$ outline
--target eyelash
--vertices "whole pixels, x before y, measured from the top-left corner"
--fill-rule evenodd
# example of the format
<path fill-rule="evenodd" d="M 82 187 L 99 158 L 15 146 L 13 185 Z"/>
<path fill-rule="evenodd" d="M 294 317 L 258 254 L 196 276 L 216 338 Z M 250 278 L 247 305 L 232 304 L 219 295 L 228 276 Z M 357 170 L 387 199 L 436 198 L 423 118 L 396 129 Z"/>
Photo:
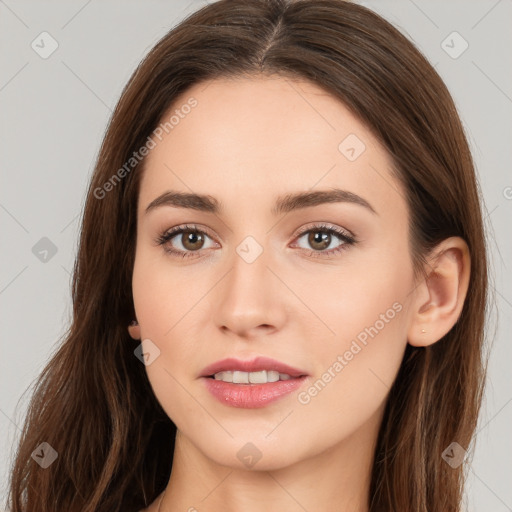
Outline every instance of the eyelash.
<path fill-rule="evenodd" d="M 357 242 L 356 238 L 352 236 L 346 231 L 338 227 L 324 224 L 318 224 L 309 227 L 297 234 L 295 238 L 299 239 L 304 235 L 311 232 L 320 231 L 328 233 L 337 237 L 344 243 L 337 248 L 326 251 L 310 251 L 308 255 L 312 257 L 319 257 L 330 258 L 337 255 L 347 248 L 347 246 L 353 245 Z M 174 249 L 166 245 L 174 237 L 186 231 L 190 231 L 203 234 L 212 238 L 207 232 L 199 228 L 195 225 L 190 225 L 181 225 L 166 231 L 157 237 L 156 243 L 162 246 L 165 251 L 173 256 L 185 258 L 196 257 L 196 253 L 200 253 L 202 251 L 183 251 Z M 307 251 L 307 249 L 302 250 Z"/>

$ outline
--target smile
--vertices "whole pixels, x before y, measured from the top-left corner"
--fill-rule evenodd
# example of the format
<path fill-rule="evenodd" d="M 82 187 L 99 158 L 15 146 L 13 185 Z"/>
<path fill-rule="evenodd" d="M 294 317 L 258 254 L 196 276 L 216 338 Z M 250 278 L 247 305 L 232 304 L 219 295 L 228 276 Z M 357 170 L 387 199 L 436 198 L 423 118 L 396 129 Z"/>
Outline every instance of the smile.
<path fill-rule="evenodd" d="M 224 371 L 216 373 L 213 377 L 216 380 L 220 380 L 224 382 L 239 384 L 262 384 L 270 382 L 284 381 L 292 378 L 291 376 L 285 373 L 279 373 L 278 371 L 266 370 L 251 372 L 234 370 L 232 371 Z"/>

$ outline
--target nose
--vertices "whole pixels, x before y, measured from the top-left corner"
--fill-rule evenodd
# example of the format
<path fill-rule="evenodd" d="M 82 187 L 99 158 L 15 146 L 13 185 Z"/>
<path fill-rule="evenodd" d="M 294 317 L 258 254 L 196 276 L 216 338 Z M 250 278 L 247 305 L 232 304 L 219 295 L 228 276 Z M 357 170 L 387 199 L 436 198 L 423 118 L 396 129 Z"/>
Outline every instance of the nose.
<path fill-rule="evenodd" d="M 286 320 L 286 301 L 290 299 L 290 294 L 285 293 L 286 287 L 278 278 L 271 262 L 264 249 L 254 260 L 239 249 L 239 253 L 235 251 L 230 261 L 231 267 L 227 274 L 219 285 L 214 298 L 213 310 L 214 320 L 218 327 L 227 333 L 232 333 L 234 337 L 251 338 L 265 334 L 270 334 L 281 329 Z"/>

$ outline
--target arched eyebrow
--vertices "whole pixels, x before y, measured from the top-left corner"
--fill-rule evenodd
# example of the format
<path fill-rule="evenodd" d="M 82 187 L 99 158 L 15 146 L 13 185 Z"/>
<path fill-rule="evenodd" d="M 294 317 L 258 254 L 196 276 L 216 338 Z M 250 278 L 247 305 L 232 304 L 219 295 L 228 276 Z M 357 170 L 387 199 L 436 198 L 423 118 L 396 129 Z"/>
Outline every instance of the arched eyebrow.
<path fill-rule="evenodd" d="M 295 210 L 306 208 L 328 203 L 350 203 L 359 205 L 376 215 L 378 214 L 368 201 L 358 195 L 348 191 L 336 188 L 326 190 L 322 190 L 307 192 L 290 193 L 277 198 L 271 212 L 275 216 Z M 197 210 L 218 215 L 222 214 L 224 209 L 222 203 L 217 199 L 209 195 L 174 191 L 170 190 L 162 194 L 149 203 L 145 210 L 146 214 L 158 207 L 167 206 Z"/>

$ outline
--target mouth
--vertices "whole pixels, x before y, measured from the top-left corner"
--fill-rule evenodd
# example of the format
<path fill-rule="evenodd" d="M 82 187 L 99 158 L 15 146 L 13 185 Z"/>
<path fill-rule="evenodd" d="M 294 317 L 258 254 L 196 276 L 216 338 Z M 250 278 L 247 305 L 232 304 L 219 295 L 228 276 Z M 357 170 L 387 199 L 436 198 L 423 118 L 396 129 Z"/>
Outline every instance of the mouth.
<path fill-rule="evenodd" d="M 276 360 L 262 356 L 246 361 L 234 358 L 229 358 L 218 361 L 204 368 L 199 377 L 207 377 L 234 383 L 241 384 L 275 382 L 279 380 L 287 380 L 308 375 L 306 371 L 296 368 Z"/>
<path fill-rule="evenodd" d="M 252 372 L 249 372 L 237 370 L 229 370 L 227 371 L 222 371 L 209 376 L 207 377 L 213 379 L 222 381 L 227 383 L 240 384 L 265 384 L 271 382 L 284 381 L 299 378 L 300 377 L 293 377 L 286 373 L 282 373 L 272 370 L 264 370 Z"/>
<path fill-rule="evenodd" d="M 250 361 L 244 361 L 230 358 L 219 361 L 205 368 L 200 376 L 210 394 L 224 405 L 242 408 L 260 408 L 288 395 L 302 386 L 309 376 L 307 372 L 290 366 L 275 360 L 263 357 L 259 357 Z"/>

